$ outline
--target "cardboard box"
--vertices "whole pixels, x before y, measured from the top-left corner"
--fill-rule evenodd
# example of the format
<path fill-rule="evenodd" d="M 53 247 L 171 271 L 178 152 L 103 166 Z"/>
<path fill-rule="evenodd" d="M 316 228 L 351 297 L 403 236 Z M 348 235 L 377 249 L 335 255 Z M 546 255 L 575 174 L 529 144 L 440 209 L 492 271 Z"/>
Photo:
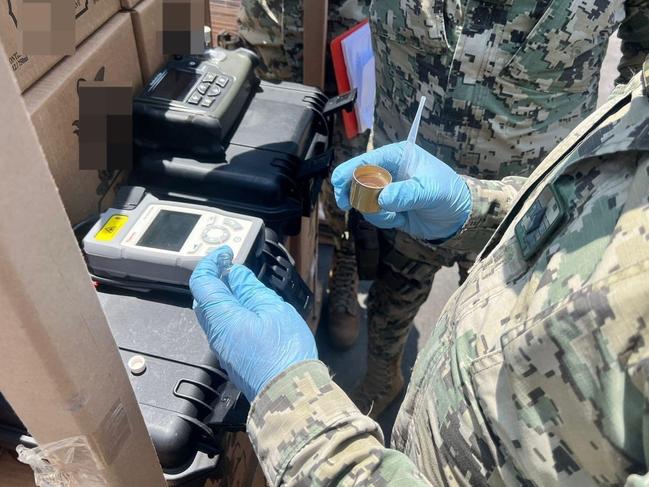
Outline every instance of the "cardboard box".
<path fill-rule="evenodd" d="M 132 9 L 137 5 L 139 4 L 141 0 L 121 0 L 121 5 L 123 9 Z"/>
<path fill-rule="evenodd" d="M 79 115 L 77 86 L 80 80 L 113 82 L 118 83 L 131 82 L 135 93 L 141 89 L 142 82 L 132 25 L 129 13 L 119 13 L 80 46 L 74 56 L 68 57 L 34 85 L 24 96 L 26 106 L 38 135 L 51 171 L 57 184 L 66 210 L 71 221 L 76 223 L 96 212 L 101 193 L 105 190 L 105 183 L 100 179 L 98 171 L 79 170 L 79 148 L 77 131 Z M 112 201 L 112 191 L 103 201 L 104 208 Z"/>
<path fill-rule="evenodd" d="M 165 60 L 162 47 L 162 17 L 163 7 L 162 9 L 163 0 L 145 0 L 138 4 L 135 9 L 131 11 L 131 15 L 143 79 L 145 84 L 161 66 Z"/>
<path fill-rule="evenodd" d="M 71 479 L 71 485 L 90 485 L 156 487 L 166 487 L 160 466 L 123 363 L 87 271 L 81 252 L 74 236 L 36 134 L 7 60 L 0 58 L 0 84 L 3 88 L 2 116 L 8 121 L 0 131 L 0 166 L 3 170 L 0 186 L 3 205 L 0 221 L 0 245 L 3 261 L 0 267 L 0 328 L 2 332 L 0 345 L 0 390 L 40 446 L 50 445 L 48 460 L 55 466 L 71 460 L 86 473 L 95 474 L 92 480 Z M 1 476 L 7 473 L 4 460 L 0 467 L 0 485 L 7 487 L 13 480 Z M 13 477 L 19 482 L 25 475 L 18 474 Z M 70 464 L 65 472 L 75 473 Z"/>
<path fill-rule="evenodd" d="M 20 34 L 19 30 L 21 19 L 19 8 L 22 2 L 18 0 L 7 0 L 7 3 L 0 12 L 0 36 L 6 56 L 13 70 L 22 93 L 42 76 L 53 66 L 63 58 L 63 56 L 51 55 L 24 55 L 18 52 Z M 76 8 L 75 37 L 77 46 L 87 38 L 116 13 L 119 11 L 120 5 L 119 0 L 78 0 L 75 2 Z"/>

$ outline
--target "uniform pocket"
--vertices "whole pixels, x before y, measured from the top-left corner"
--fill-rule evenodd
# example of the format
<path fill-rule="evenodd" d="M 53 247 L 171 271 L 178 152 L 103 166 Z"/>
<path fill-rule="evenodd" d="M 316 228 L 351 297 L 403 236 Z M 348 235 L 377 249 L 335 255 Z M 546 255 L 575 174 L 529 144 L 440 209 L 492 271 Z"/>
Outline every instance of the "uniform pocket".
<path fill-rule="evenodd" d="M 546 10 L 519 48 L 504 66 L 499 75 L 500 79 L 543 92 L 556 92 L 581 93 L 599 78 L 600 61 L 603 56 L 608 39 L 624 16 L 624 6 L 620 0 L 609 1 L 602 10 L 599 0 L 554 0 Z"/>

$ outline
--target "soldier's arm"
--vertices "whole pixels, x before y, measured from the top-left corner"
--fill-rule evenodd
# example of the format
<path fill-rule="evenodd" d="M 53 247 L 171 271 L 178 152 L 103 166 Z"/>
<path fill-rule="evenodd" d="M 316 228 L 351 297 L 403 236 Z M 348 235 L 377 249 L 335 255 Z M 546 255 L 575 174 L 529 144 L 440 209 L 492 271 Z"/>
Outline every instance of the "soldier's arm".
<path fill-rule="evenodd" d="M 618 66 L 619 76 L 615 81 L 615 85 L 628 83 L 635 73 L 639 72 L 646 57 L 649 52 L 649 2 L 646 0 L 627 0 L 625 4 L 625 19 L 620 25 L 618 32 L 618 36 L 621 40 L 621 49 L 622 55 Z"/>
<path fill-rule="evenodd" d="M 457 235 L 442 243 L 430 242 L 430 244 L 465 252 L 479 252 L 486 244 L 502 220 L 509 211 L 517 195 L 527 178 L 515 176 L 507 177 L 501 180 L 483 180 L 465 176 L 464 178 L 471 193 L 472 201 L 472 208 L 469 217 Z"/>
<path fill-rule="evenodd" d="M 404 454 L 384 447 L 381 430 L 375 422 L 360 412 L 340 388 L 332 381 L 325 365 L 318 361 L 308 361 L 297 364 L 283 372 L 266 386 L 252 404 L 247 426 L 249 434 L 267 479 L 270 485 L 315 485 L 324 486 L 363 485 L 426 486 L 430 485 L 409 459 Z"/>

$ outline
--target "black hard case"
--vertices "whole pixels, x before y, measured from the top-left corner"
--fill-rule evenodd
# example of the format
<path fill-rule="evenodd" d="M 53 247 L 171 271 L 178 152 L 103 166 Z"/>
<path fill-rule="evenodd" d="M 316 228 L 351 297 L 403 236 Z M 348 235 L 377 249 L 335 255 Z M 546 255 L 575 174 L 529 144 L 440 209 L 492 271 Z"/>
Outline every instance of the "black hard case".
<path fill-rule="evenodd" d="M 131 183 L 143 186 L 161 198 L 204 203 L 228 210 L 261 217 L 267 226 L 281 235 L 294 235 L 300 232 L 301 217 L 309 215 L 314 206 L 322 179 L 327 175 L 331 158 L 328 152 L 328 126 L 323 113 L 328 98 L 317 89 L 294 83 L 276 83 L 261 82 L 227 145 L 224 157 L 217 155 L 213 158 L 201 158 L 189 157 L 173 152 L 138 151 Z"/>
<path fill-rule="evenodd" d="M 144 356 L 147 366 L 145 372 L 138 376 L 127 372 L 168 483 L 172 485 L 202 485 L 207 477 L 215 471 L 219 458 L 220 435 L 225 431 L 243 429 L 246 417 L 247 401 L 224 377 L 191 308 L 191 297 L 161 292 L 131 293 L 100 285 L 98 295 L 126 368 L 128 360 L 135 355 Z M 36 446 L 19 419 L 0 394 L 0 446 L 13 449 L 18 444 Z"/>

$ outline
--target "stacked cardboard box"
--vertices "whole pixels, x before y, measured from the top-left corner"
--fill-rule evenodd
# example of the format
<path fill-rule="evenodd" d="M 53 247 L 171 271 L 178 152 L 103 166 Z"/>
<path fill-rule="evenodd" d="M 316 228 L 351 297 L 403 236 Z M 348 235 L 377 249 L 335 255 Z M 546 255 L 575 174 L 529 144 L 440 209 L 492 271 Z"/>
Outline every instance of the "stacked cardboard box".
<path fill-rule="evenodd" d="M 4 48 L 5 54 L 11 65 L 20 89 L 23 93 L 28 88 L 63 58 L 63 56 L 51 55 L 25 55 L 18 50 L 22 20 L 20 9 L 23 1 L 17 0 L 7 0 L 7 5 L 0 13 L 0 39 Z M 75 37 L 77 46 L 87 38 L 114 15 L 118 12 L 120 5 L 119 0 L 83 0 L 76 2 Z"/>
<path fill-rule="evenodd" d="M 82 0 L 76 3 L 76 18 L 75 22 L 76 50 L 72 56 L 42 55 L 23 55 L 18 51 L 21 23 L 20 0 L 8 0 L 8 8 L 0 12 L 0 39 L 13 70 L 15 78 L 35 127 L 70 220 L 75 223 L 95 213 L 113 174 L 79 169 L 78 152 L 78 86 L 81 81 L 103 81 L 107 83 L 131 83 L 135 94 L 164 61 L 161 41 L 162 19 L 162 0 Z M 110 191 L 102 200 L 104 207 L 112 201 Z"/>
<path fill-rule="evenodd" d="M 76 223 L 97 212 L 99 200 L 107 188 L 106 178 L 102 179 L 99 171 L 79 170 L 78 121 L 79 117 L 78 86 L 81 81 L 103 81 L 109 83 L 131 83 L 135 92 L 141 89 L 142 82 L 130 13 L 118 13 L 76 49 L 76 53 L 64 60 L 31 87 L 24 95 L 24 100 L 71 222 Z M 111 202 L 111 193 L 104 198 L 104 206 Z"/>
<path fill-rule="evenodd" d="M 137 5 L 131 12 L 137 47 L 144 84 L 145 84 L 162 65 L 165 59 L 163 55 L 162 42 L 162 0 L 144 0 Z"/>

